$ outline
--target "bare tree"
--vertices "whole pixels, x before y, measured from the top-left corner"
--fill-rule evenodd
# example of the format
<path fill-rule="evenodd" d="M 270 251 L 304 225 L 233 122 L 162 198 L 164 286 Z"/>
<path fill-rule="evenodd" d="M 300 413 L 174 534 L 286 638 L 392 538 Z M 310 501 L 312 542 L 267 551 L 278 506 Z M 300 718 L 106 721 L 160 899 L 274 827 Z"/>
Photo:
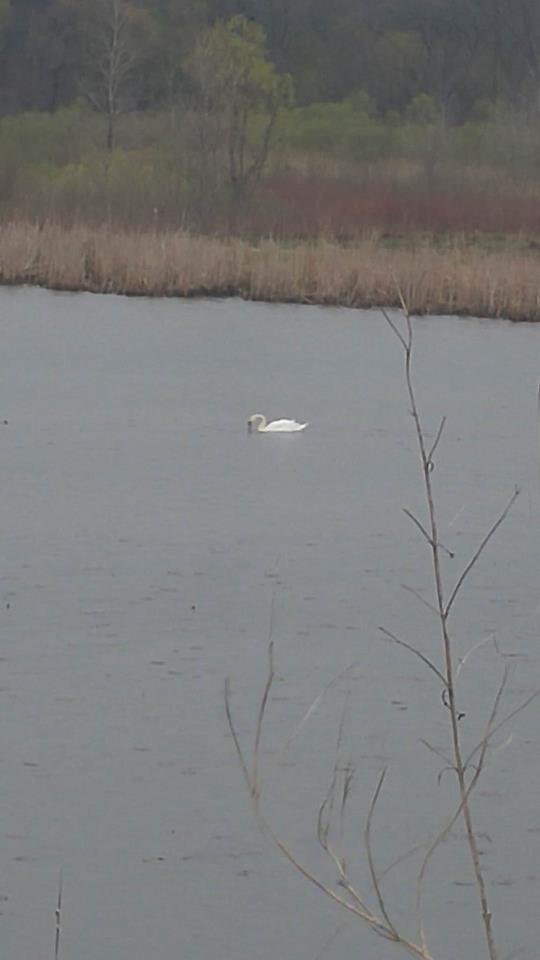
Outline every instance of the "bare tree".
<path fill-rule="evenodd" d="M 134 7 L 125 0 L 93 0 L 92 5 L 85 8 L 86 35 L 86 50 L 84 84 L 85 94 L 94 108 L 107 117 L 107 150 L 111 153 L 115 144 L 115 122 L 118 115 L 127 108 L 136 67 L 140 65 L 148 36 L 149 18 L 147 13 Z"/>

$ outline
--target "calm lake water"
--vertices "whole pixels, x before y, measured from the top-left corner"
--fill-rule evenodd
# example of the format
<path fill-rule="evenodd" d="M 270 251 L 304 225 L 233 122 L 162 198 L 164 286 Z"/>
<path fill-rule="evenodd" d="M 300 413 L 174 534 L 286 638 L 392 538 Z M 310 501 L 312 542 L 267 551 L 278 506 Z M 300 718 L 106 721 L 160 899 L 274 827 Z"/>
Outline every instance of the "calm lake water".
<path fill-rule="evenodd" d="M 298 856 L 331 883 L 335 876 L 318 854 L 316 816 L 332 772 L 339 721 L 347 703 L 343 755 L 358 767 L 344 840 L 352 875 L 369 894 L 361 830 L 380 770 L 389 769 L 373 827 L 375 856 L 382 867 L 436 832 L 455 801 L 451 774 L 436 779 L 443 761 L 419 742 L 422 737 L 446 752 L 448 719 L 436 681 L 416 658 L 381 639 L 381 625 L 440 660 L 435 618 L 402 584 L 429 595 L 431 576 L 426 546 L 401 508 L 424 511 L 412 422 L 408 415 L 400 347 L 379 313 L 228 302 L 151 301 L 20 289 L 1 291 L 0 439 L 2 459 L 0 629 L 0 944 L 7 960 L 52 957 L 58 876 L 64 871 L 62 960 L 351 960 L 385 960 L 401 954 L 337 911 L 259 836 L 224 717 L 223 685 L 229 675 L 239 734 L 251 744 L 265 672 L 270 610 L 273 603 L 276 676 L 263 743 L 268 818 Z M 459 679 L 465 744 L 473 746 L 485 722 L 505 662 L 512 666 L 505 711 L 540 686 L 539 579 L 540 515 L 537 392 L 540 375 L 540 327 L 449 317 L 416 321 L 415 370 L 420 404 L 430 431 L 448 416 L 435 470 L 442 540 L 457 554 L 444 570 L 450 586 L 517 485 L 523 493 L 455 606 L 453 625 L 459 655 L 490 634 L 495 638 L 470 657 Z M 502 957 L 519 947 L 530 960 L 538 956 L 537 904 L 540 893 L 540 700 L 502 731 L 473 805 Z M 426 893 L 427 931 L 437 960 L 485 956 L 468 864 L 458 830 L 434 858 Z M 387 876 L 384 888 L 396 920 L 414 937 L 414 857 Z M 247 416 L 259 412 L 311 421 L 300 436 L 248 436 Z M 283 746 L 320 690 L 350 665 L 288 747 Z"/>

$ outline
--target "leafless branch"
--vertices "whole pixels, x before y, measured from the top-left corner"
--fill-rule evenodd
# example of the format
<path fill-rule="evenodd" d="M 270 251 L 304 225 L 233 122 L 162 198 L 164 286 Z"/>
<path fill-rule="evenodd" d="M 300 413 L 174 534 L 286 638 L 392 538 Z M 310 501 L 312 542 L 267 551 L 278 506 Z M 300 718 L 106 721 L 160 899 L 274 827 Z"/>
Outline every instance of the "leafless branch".
<path fill-rule="evenodd" d="M 446 754 L 430 743 L 425 738 L 420 738 L 420 742 L 428 748 L 432 752 L 445 762 L 448 768 L 452 767 L 452 763 Z"/>
<path fill-rule="evenodd" d="M 435 546 L 429 533 L 423 525 L 413 513 L 406 508 L 403 508 L 403 512 L 411 519 L 421 532 L 431 547 Z M 452 559 L 454 558 L 455 554 L 439 541 L 437 545 L 440 548 Z"/>
<path fill-rule="evenodd" d="M 251 763 L 247 762 L 232 716 L 229 680 L 225 685 L 225 701 L 227 720 L 250 795 L 259 829 L 269 838 L 300 874 L 335 903 L 364 922 L 372 931 L 390 942 L 396 943 L 417 960 L 432 960 L 426 941 L 422 914 L 424 881 L 430 861 L 459 818 L 463 818 L 471 865 L 479 900 L 489 960 L 498 960 L 477 835 L 474 828 L 469 800 L 485 766 L 488 749 L 496 732 L 540 695 L 538 690 L 499 720 L 499 714 L 510 671 L 505 668 L 480 739 L 464 761 L 459 722 L 463 715 L 457 703 L 456 682 L 468 659 L 491 638 L 485 638 L 475 644 L 461 660 L 457 659 L 448 625 L 449 615 L 461 588 L 492 537 L 505 519 L 520 491 L 515 492 L 464 568 L 446 601 L 442 567 L 442 552 L 454 556 L 439 540 L 437 513 L 432 482 L 433 458 L 441 439 L 447 419 L 443 416 L 429 448 L 416 397 L 412 371 L 413 325 L 404 296 L 398 289 L 406 329 L 404 333 L 387 312 L 382 312 L 405 354 L 405 376 L 411 416 L 414 422 L 422 469 L 428 516 L 424 524 L 409 510 L 404 511 L 420 531 L 430 548 L 434 581 L 434 603 L 429 602 L 414 588 L 402 585 L 438 617 L 444 664 L 440 669 L 432 659 L 415 646 L 380 626 L 381 632 L 385 638 L 410 651 L 428 667 L 442 685 L 444 704 L 448 711 L 452 748 L 448 755 L 425 739 L 421 742 L 446 764 L 438 777 L 448 770 L 456 777 L 458 788 L 456 807 L 436 836 L 427 844 L 418 845 L 396 859 L 383 872 L 377 869 L 372 847 L 372 823 L 387 771 L 380 774 L 369 808 L 364 831 L 364 842 L 371 881 L 377 905 L 372 910 L 351 882 L 345 857 L 341 854 L 345 817 L 356 772 L 351 760 L 342 760 L 346 710 L 344 705 L 338 729 L 334 762 L 329 784 L 317 816 L 317 837 L 322 850 L 338 872 L 334 886 L 325 882 L 299 859 L 284 840 L 278 836 L 263 815 L 259 763 L 264 722 L 274 677 L 273 646 L 274 598 L 271 606 L 268 642 L 268 672 L 258 712 Z M 416 880 L 417 943 L 403 937 L 391 919 L 383 896 L 382 879 L 397 865 L 420 850 L 424 850 Z M 287 749 L 329 690 L 351 667 L 328 684 L 310 705 L 283 748 Z M 336 822 L 340 826 L 335 848 L 333 837 Z"/>
<path fill-rule="evenodd" d="M 423 929 L 422 914 L 422 895 L 423 883 L 428 864 L 439 845 L 448 837 L 452 828 L 468 803 L 469 798 L 478 781 L 484 766 L 486 753 L 489 741 L 494 731 L 494 723 L 507 682 L 509 673 L 509 668 L 505 668 L 502 679 L 496 694 L 488 720 L 485 727 L 483 736 L 478 746 L 480 753 L 479 760 L 469 784 L 465 787 L 464 791 L 460 791 L 460 803 L 445 825 L 430 844 L 423 859 L 417 878 L 417 897 L 416 908 L 419 930 Z M 468 765 L 473 756 L 471 755 L 464 766 Z"/>
<path fill-rule="evenodd" d="M 474 554 L 463 570 L 454 587 L 447 602 L 444 612 L 445 618 L 448 618 L 452 606 L 466 578 L 478 560 L 491 539 L 497 530 L 504 521 L 513 505 L 520 493 L 520 489 L 516 489 L 504 509 L 481 542 Z"/>
<path fill-rule="evenodd" d="M 403 511 L 408 518 L 415 524 L 425 538 L 428 544 L 432 545 L 432 540 L 430 535 L 426 529 L 420 521 L 411 511 L 406 508 L 403 508 Z"/>
<path fill-rule="evenodd" d="M 380 309 L 387 322 L 393 331 L 400 342 L 404 350 L 406 351 L 409 349 L 409 345 L 403 336 L 397 325 L 391 318 L 387 311 L 383 308 Z"/>
<path fill-rule="evenodd" d="M 417 599 L 433 613 L 438 616 L 439 612 L 435 606 L 423 597 L 421 593 L 414 588 L 409 585 L 402 583 L 401 585 L 402 589 L 410 593 Z"/>
<path fill-rule="evenodd" d="M 432 463 L 434 454 L 441 439 L 442 435 L 446 422 L 446 416 L 443 416 L 438 429 L 433 443 L 428 453 L 428 462 Z"/>
<path fill-rule="evenodd" d="M 428 523 L 425 534 L 431 550 L 436 602 L 439 618 L 445 665 L 444 686 L 444 701 L 449 711 L 454 760 L 452 764 L 458 779 L 460 799 L 459 813 L 463 814 L 470 857 L 479 898 L 487 948 L 490 960 L 497 960 L 497 951 L 491 925 L 492 918 L 487 899 L 486 885 L 480 861 L 479 851 L 468 800 L 470 789 L 467 785 L 459 729 L 460 712 L 456 702 L 454 656 L 452 643 L 448 628 L 448 614 L 460 588 L 474 564 L 482 552 L 484 544 L 466 567 L 458 581 L 449 602 L 445 602 L 445 595 L 441 562 L 441 547 L 438 534 L 438 521 L 431 476 L 433 464 L 426 443 L 426 436 L 418 407 L 412 374 L 412 359 L 413 331 L 411 317 L 402 291 L 398 290 L 407 330 L 405 338 L 387 315 L 389 325 L 399 340 L 404 351 L 406 382 L 411 414 L 413 418 L 422 468 L 427 505 Z M 420 872 L 417 888 L 417 908 L 420 942 L 425 950 L 425 940 L 421 909 L 421 890 L 425 866 Z M 488 535 L 486 543 L 507 514 L 506 509 Z M 480 751 L 481 761 L 473 777 L 473 782 L 480 774 L 485 753 Z M 428 862 L 433 844 L 427 851 L 424 863 Z M 440 441 L 441 426 L 435 438 L 435 445 Z"/>
<path fill-rule="evenodd" d="M 402 646 L 411 652 L 425 663 L 429 668 L 436 675 L 445 688 L 448 685 L 446 679 L 442 673 L 430 659 L 414 646 L 396 636 L 384 627 L 380 626 L 379 630 L 385 637 L 398 645 Z"/>

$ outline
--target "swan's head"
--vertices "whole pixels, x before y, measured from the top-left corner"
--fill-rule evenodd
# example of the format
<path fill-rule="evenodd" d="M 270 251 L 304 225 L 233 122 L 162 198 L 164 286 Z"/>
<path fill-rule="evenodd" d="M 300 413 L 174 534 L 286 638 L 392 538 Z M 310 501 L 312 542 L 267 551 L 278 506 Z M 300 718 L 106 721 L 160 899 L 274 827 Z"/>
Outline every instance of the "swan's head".
<path fill-rule="evenodd" d="M 266 420 L 264 416 L 260 414 L 255 414 L 250 416 L 247 422 L 248 430 L 251 433 L 254 429 L 259 430 L 263 428 L 266 424 Z"/>

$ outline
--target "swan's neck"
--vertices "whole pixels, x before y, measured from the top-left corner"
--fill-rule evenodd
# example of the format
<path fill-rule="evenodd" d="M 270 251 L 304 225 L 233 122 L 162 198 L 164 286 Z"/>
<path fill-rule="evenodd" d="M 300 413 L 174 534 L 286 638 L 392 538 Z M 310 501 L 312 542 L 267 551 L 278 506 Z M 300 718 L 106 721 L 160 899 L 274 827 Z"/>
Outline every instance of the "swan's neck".
<path fill-rule="evenodd" d="M 258 414 L 255 418 L 256 422 L 256 428 L 259 432 L 264 430 L 267 424 L 266 417 L 263 415 Z"/>

